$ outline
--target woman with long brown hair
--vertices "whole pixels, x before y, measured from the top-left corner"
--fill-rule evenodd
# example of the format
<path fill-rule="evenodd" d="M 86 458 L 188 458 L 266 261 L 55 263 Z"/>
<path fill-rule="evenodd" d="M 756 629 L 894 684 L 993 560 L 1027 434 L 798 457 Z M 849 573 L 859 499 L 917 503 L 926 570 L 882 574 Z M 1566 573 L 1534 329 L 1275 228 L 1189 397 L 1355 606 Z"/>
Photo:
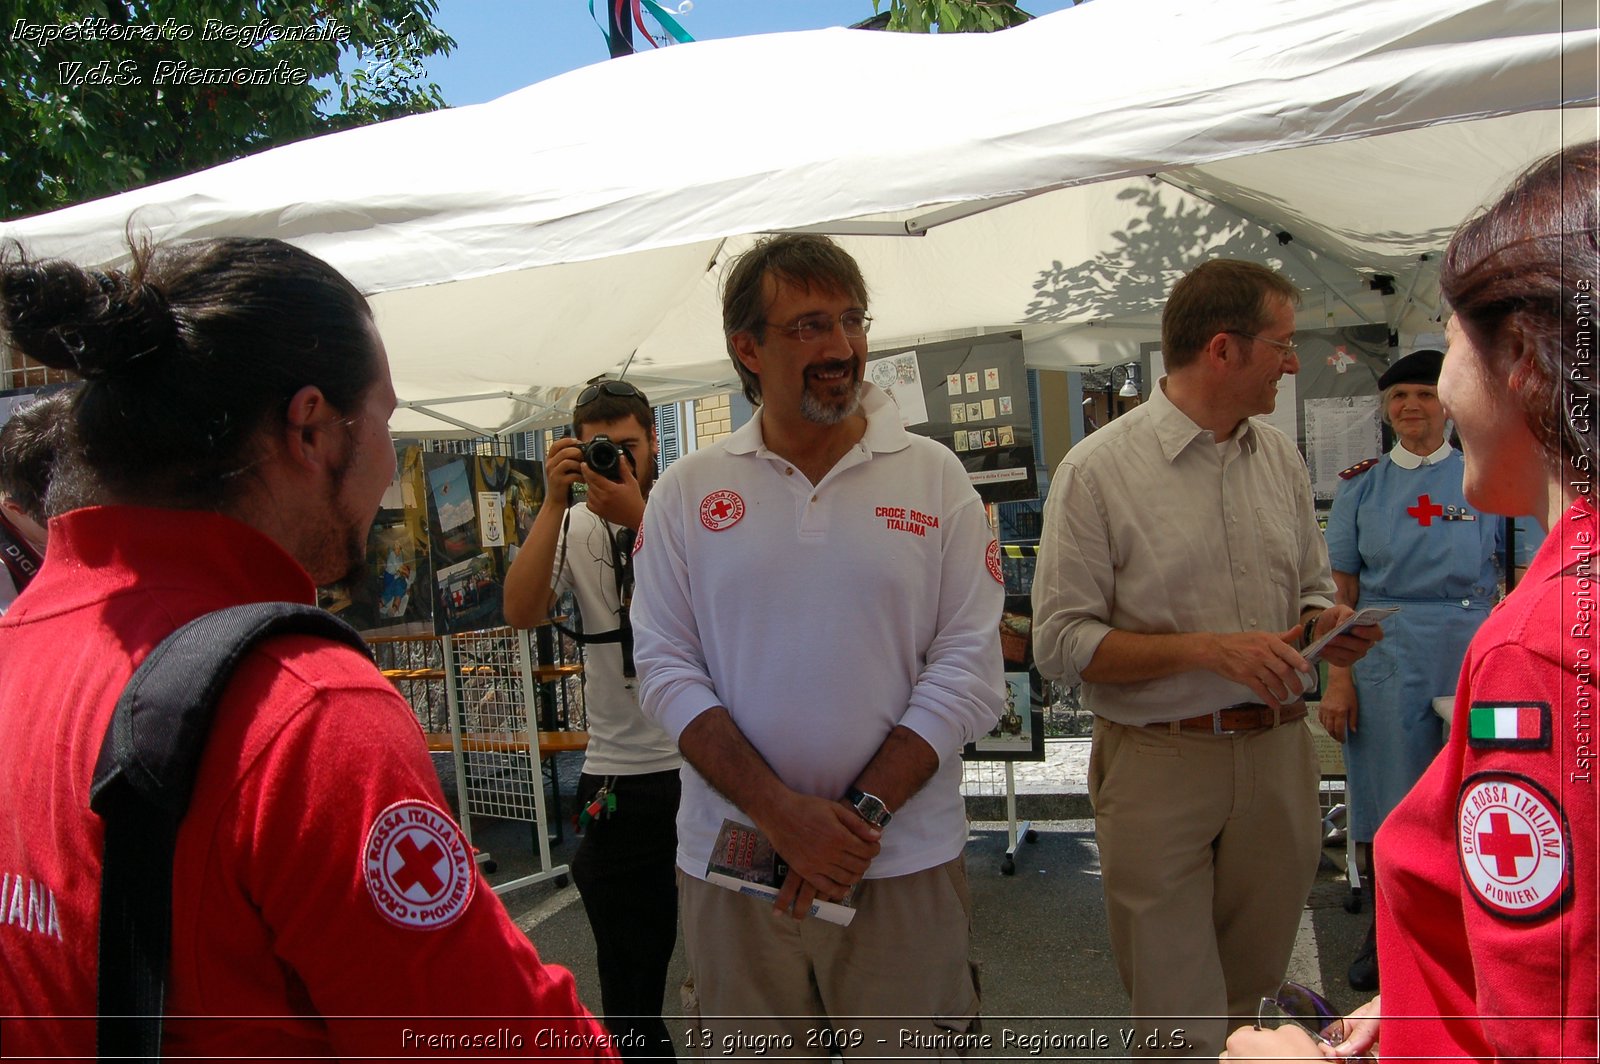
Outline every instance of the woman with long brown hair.
<path fill-rule="evenodd" d="M 1439 393 L 1463 440 L 1465 494 L 1472 506 L 1498 514 L 1534 516 L 1549 533 L 1523 580 L 1477 631 L 1462 667 L 1449 744 L 1377 834 L 1381 995 L 1340 1024 L 1339 1037 L 1319 1043 L 1293 1025 L 1270 1031 L 1242 1029 L 1228 1041 L 1233 1057 L 1353 1056 L 1381 1048 L 1384 1057 L 1596 1059 L 1597 973 L 1597 834 L 1595 765 L 1596 563 L 1596 286 L 1600 284 L 1600 146 L 1591 143 L 1560 151 L 1527 170 L 1492 207 L 1460 228 L 1446 252 L 1440 284 L 1452 313 Z"/>

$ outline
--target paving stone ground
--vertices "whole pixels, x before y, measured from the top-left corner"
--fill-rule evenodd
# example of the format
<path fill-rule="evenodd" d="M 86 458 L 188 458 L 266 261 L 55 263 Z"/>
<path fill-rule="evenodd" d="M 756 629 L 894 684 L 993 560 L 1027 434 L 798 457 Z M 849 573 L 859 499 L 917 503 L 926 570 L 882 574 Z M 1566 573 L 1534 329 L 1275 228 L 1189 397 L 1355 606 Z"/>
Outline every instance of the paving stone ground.
<path fill-rule="evenodd" d="M 1118 1030 L 1129 1004 L 1109 951 L 1094 834 L 1086 797 L 1087 741 L 1046 742 L 1047 760 L 1012 764 L 1018 815 L 1030 819 L 1035 841 L 1017 841 L 1009 875 L 1002 871 L 1010 842 L 1005 810 L 1004 766 L 994 763 L 967 766 L 963 786 L 972 822 L 966 856 L 975 909 L 973 952 L 982 969 L 985 1029 L 996 1034 L 1065 1038 Z M 1370 920 L 1370 904 L 1354 915 L 1345 908 L 1351 896 L 1342 871 L 1342 851 L 1331 846 L 1304 913 L 1288 976 L 1324 992 L 1337 1007 L 1348 1010 L 1366 999 L 1347 986 L 1343 973 Z M 505 892 L 501 899 L 547 961 L 569 968 L 575 974 L 582 999 L 598 1010 L 599 991 L 587 918 L 568 877 L 558 876 Z M 539 872 L 532 824 L 477 816 L 473 821 L 474 841 L 495 860 L 491 883 L 504 884 Z M 564 814 L 571 814 L 580 758 L 563 754 L 558 765 Z M 568 823 L 550 849 L 553 867 L 569 863 L 577 845 Z M 672 1024 L 679 1013 L 674 990 L 686 972 L 680 947 L 670 973 L 666 1011 Z M 1094 1052 L 1046 1052 L 1025 1055 L 1027 1060 L 1093 1059 Z M 448 766 L 443 766 L 447 794 L 455 794 Z"/>

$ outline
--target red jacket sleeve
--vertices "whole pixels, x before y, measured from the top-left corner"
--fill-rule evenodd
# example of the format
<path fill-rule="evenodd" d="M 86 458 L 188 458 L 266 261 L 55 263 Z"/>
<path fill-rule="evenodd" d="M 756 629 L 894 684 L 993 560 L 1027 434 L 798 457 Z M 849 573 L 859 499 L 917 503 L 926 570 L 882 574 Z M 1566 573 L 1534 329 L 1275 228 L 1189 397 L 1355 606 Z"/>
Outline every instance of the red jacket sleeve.
<path fill-rule="evenodd" d="M 1526 728 L 1545 733 L 1528 740 L 1468 738 L 1457 805 L 1457 843 L 1462 870 L 1462 908 L 1477 990 L 1477 1009 L 1484 1033 L 1500 1059 L 1596 1059 L 1596 1017 L 1600 1002 L 1597 980 L 1597 850 L 1600 846 L 1592 763 L 1593 663 L 1580 670 L 1579 641 L 1561 640 L 1563 662 L 1514 642 L 1498 645 L 1477 660 L 1471 674 L 1469 709 L 1521 712 Z"/>
<path fill-rule="evenodd" d="M 211 835 L 193 918 L 175 927 L 175 951 L 190 944 L 205 1014 L 259 1014 L 276 995 L 322 1020 L 339 1056 L 404 1056 L 425 1050 L 546 1055 L 555 1049 L 577 1059 L 615 1059 L 606 1034 L 579 1002 L 571 973 L 543 963 L 479 871 L 463 833 L 451 816 L 411 709 L 369 664 L 348 650 L 324 647 L 295 660 L 290 668 L 254 660 L 241 669 L 228 698 L 254 701 L 254 721 L 215 738 L 201 786 L 232 786 Z M 261 969 L 241 972 L 235 957 L 268 953 Z"/>

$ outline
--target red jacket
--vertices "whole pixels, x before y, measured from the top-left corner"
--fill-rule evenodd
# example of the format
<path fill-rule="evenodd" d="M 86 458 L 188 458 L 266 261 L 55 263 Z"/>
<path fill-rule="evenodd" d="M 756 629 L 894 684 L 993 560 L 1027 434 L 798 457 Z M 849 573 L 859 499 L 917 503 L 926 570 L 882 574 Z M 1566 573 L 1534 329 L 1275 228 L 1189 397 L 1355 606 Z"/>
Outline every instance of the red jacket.
<path fill-rule="evenodd" d="M 1382 1007 L 1379 1048 L 1384 1061 L 1418 1057 L 1595 1060 L 1597 1047 L 1597 849 L 1595 729 L 1597 660 L 1595 557 L 1598 524 L 1593 506 L 1580 502 L 1552 529 L 1521 584 L 1490 616 L 1472 641 L 1459 681 L 1449 744 L 1377 834 L 1379 948 Z"/>
<path fill-rule="evenodd" d="M 479 873 L 459 828 L 451 820 L 420 730 L 408 706 L 371 663 L 349 648 L 295 635 L 266 641 L 243 661 L 221 704 L 176 848 L 166 1047 L 171 1055 L 317 1056 L 548 1053 L 550 1045 L 611 1060 L 605 1033 L 578 1002 L 570 972 L 545 965 Z M 9 811 L 0 824 L 0 1016 L 6 1053 L 93 1053 L 93 1021 L 49 1018 L 92 1015 L 95 1003 L 101 828 L 87 800 L 95 760 L 115 701 L 136 665 L 170 630 L 215 607 L 260 600 L 314 601 L 314 587 L 302 568 L 270 540 L 230 518 L 204 513 L 109 507 L 75 511 L 52 522 L 50 551 L 39 576 L 0 623 L 0 788 Z M 429 1021 L 432 1015 L 485 1019 Z"/>

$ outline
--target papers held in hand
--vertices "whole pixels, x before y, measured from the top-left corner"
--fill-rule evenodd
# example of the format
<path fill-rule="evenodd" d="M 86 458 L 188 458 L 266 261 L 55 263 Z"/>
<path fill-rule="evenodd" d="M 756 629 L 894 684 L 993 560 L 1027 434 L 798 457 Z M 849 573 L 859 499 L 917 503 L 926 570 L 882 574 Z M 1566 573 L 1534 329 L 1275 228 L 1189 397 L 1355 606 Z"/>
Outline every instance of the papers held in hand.
<path fill-rule="evenodd" d="M 1399 606 L 1362 608 L 1302 651 L 1302 656 L 1310 663 L 1315 664 L 1320 658 L 1323 650 L 1329 642 L 1349 629 L 1357 626 L 1380 625 L 1385 620 L 1400 610 Z"/>
<path fill-rule="evenodd" d="M 719 833 L 705 872 L 707 881 L 725 888 L 775 902 L 789 871 L 788 866 L 776 852 L 768 838 L 756 828 L 725 818 Z M 818 899 L 812 903 L 809 915 L 847 927 L 856 915 L 847 897 L 842 904 Z"/>
<path fill-rule="evenodd" d="M 1290 697 L 1291 701 L 1301 695 L 1308 695 L 1317 689 L 1317 678 L 1316 667 L 1327 644 L 1350 628 L 1358 626 L 1377 625 L 1399 611 L 1400 607 L 1373 607 L 1363 608 L 1339 624 L 1331 631 L 1302 650 L 1301 654 L 1312 667 L 1311 671 L 1298 673 L 1302 689 L 1297 693 L 1291 689 Z"/>

